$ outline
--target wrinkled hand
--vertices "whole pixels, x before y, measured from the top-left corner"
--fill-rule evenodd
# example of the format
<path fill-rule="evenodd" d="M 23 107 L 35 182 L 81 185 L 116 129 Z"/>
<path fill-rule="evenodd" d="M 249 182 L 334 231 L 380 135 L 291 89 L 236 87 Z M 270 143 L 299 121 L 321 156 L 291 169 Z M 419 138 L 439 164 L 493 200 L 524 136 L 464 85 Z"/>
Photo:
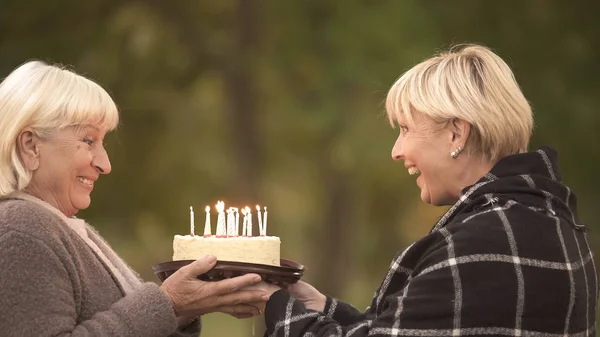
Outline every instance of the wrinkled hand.
<path fill-rule="evenodd" d="M 272 294 L 281 289 L 280 287 L 275 285 L 264 282 L 260 282 L 246 287 L 245 290 L 259 291 L 267 295 L 267 301 L 260 303 L 252 303 L 252 305 L 256 306 L 261 314 L 264 313 L 265 307 L 266 307 L 266 303 Z"/>
<path fill-rule="evenodd" d="M 252 303 L 248 303 L 240 304 L 240 306 L 245 306 L 250 309 L 252 309 L 251 312 L 235 313 L 226 313 L 236 318 L 240 319 L 244 319 L 251 318 L 255 316 L 263 314 L 266 306 L 268 299 L 264 301 Z"/>
<path fill-rule="evenodd" d="M 248 287 L 261 281 L 261 277 L 256 274 L 249 274 L 216 282 L 208 282 L 200 281 L 196 277 L 209 271 L 214 267 L 217 259 L 213 256 L 206 256 L 181 268 L 163 282 L 161 288 L 170 300 L 175 312 L 178 317 L 194 317 L 213 312 L 223 312 L 239 318 L 245 318 L 260 314 L 258 307 L 250 304 L 264 305 L 271 295 L 259 289 L 253 289 Z"/>
<path fill-rule="evenodd" d="M 309 284 L 302 281 L 298 281 L 297 283 L 289 285 L 286 290 L 297 299 L 302 302 L 307 309 L 323 312 L 325 308 L 326 302 L 326 296 L 321 293 L 315 288 Z"/>
<path fill-rule="evenodd" d="M 323 312 L 326 304 L 326 296 L 321 293 L 315 288 L 306 282 L 298 281 L 297 283 L 289 285 L 285 289 L 298 300 L 302 302 L 307 309 Z M 249 290 L 257 290 L 265 293 L 270 297 L 272 294 L 281 289 L 280 287 L 268 283 L 260 282 L 245 288 Z M 262 313 L 264 311 L 264 307 L 259 307 Z"/>

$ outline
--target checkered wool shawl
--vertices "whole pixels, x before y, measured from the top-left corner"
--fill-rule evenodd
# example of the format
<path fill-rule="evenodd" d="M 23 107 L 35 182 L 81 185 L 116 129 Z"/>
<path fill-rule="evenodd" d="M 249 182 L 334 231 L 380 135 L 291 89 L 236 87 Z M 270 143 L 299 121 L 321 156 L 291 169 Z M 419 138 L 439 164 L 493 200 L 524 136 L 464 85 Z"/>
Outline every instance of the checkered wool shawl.
<path fill-rule="evenodd" d="M 363 314 L 350 305 L 328 296 L 324 313 L 308 310 L 285 290 L 275 292 L 266 306 L 265 317 L 268 336 L 382 336 L 594 336 L 598 293 L 597 275 L 585 228 L 578 222 L 575 195 L 561 182 L 556 153 L 552 148 L 544 147 L 537 151 L 505 157 L 481 180 L 462 191 L 459 201 L 451 207 L 426 236 L 411 245 L 395 257 L 369 308 Z"/>

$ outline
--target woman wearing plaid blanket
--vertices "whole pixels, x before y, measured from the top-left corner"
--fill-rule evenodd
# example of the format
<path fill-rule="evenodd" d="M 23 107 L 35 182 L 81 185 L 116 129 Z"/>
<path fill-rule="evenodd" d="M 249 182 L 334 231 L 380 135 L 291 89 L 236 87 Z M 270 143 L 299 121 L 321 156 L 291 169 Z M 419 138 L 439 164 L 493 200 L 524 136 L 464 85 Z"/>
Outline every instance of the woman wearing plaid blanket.
<path fill-rule="evenodd" d="M 467 45 L 425 60 L 408 71 L 395 82 L 388 93 L 386 107 L 391 123 L 399 126 L 400 134 L 392 150 L 393 159 L 403 162 L 409 174 L 416 175 L 422 201 L 435 205 L 453 205 L 427 235 L 397 255 L 367 310 L 361 313 L 350 305 L 324 295 L 303 281 L 285 290 L 264 284 L 260 286 L 272 293 L 265 311 L 267 334 L 273 336 L 460 336 L 468 335 L 527 336 L 594 336 L 598 291 L 597 275 L 585 228 L 578 220 L 575 195 L 561 180 L 556 152 L 546 146 L 534 152 L 526 152 L 533 126 L 532 111 L 506 63 L 486 47 Z"/>

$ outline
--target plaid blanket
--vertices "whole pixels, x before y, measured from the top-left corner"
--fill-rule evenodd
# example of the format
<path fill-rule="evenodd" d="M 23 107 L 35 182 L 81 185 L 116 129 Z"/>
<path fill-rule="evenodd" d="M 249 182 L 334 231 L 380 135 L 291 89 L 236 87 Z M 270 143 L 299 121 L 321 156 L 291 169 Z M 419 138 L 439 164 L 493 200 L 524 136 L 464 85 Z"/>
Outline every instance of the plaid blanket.
<path fill-rule="evenodd" d="M 459 199 L 437 223 L 427 235 L 398 254 L 394 259 L 370 306 L 362 313 L 350 305 L 329 297 L 323 313 L 310 310 L 284 290 L 275 292 L 266 306 L 265 317 L 268 336 L 386 336 L 594 336 L 598 293 L 597 275 L 585 227 L 578 221 L 575 194 L 563 184 L 557 166 L 557 154 L 552 148 L 544 147 L 538 151 L 510 156 L 500 160 L 488 174 L 475 184 L 463 190 Z"/>

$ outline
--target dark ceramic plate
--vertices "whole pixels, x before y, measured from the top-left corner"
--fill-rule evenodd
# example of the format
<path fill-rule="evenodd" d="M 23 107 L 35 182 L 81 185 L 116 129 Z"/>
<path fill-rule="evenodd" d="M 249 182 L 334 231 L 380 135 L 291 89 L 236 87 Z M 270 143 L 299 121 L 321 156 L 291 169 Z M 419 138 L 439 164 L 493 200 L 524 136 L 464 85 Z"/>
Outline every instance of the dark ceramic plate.
<path fill-rule="evenodd" d="M 198 279 L 205 281 L 217 281 L 250 273 L 255 273 L 261 276 L 263 281 L 280 286 L 284 286 L 296 283 L 302 276 L 305 269 L 303 265 L 287 259 L 280 259 L 280 266 L 276 266 L 238 262 L 218 261 L 213 269 L 206 273 L 198 276 Z M 158 264 L 152 267 L 154 272 L 162 282 L 180 268 L 195 261 L 193 260 L 180 260 L 178 261 L 171 261 Z"/>

